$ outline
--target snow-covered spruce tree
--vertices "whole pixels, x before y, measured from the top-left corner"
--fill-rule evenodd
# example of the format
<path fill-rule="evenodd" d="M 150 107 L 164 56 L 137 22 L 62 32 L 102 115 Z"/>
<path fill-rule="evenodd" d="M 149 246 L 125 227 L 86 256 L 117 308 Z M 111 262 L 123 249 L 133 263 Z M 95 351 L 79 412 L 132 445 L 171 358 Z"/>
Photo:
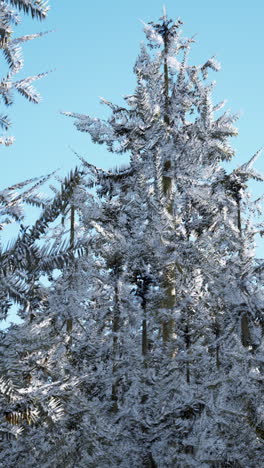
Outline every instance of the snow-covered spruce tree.
<path fill-rule="evenodd" d="M 27 344 L 21 369 L 30 367 L 31 384 L 23 389 L 43 417 L 32 423 L 17 440 L 5 444 L 2 459 L 16 466 L 24 465 L 24 454 L 30 452 L 27 466 L 87 467 L 196 467 L 223 468 L 229 466 L 248 468 L 261 467 L 263 458 L 263 397 L 261 391 L 263 380 L 263 282 L 262 275 L 263 263 L 254 261 L 254 235 L 263 228 L 251 226 L 250 217 L 254 209 L 246 190 L 249 177 L 263 179 L 252 169 L 253 159 L 228 175 L 221 165 L 222 161 L 229 161 L 234 155 L 228 141 L 236 132 L 233 126 L 235 118 L 227 113 L 214 117 L 223 105 L 213 105 L 211 99 L 212 84 L 207 81 L 207 68 L 218 68 L 214 58 L 199 66 L 190 66 L 187 61 L 191 40 L 181 39 L 180 22 L 173 23 L 164 15 L 158 24 L 151 23 L 145 26 L 150 52 L 144 46 L 136 63 L 137 87 L 134 94 L 126 97 L 127 107 L 116 106 L 105 100 L 113 112 L 107 122 L 73 113 L 78 130 L 89 132 L 94 142 L 105 143 L 111 152 L 129 154 L 129 166 L 115 171 L 103 171 L 85 163 L 83 177 L 71 198 L 71 242 L 75 236 L 82 238 L 86 253 L 81 259 L 76 258 L 66 267 L 50 293 L 46 310 L 37 314 L 31 322 L 20 327 L 19 335 Z M 91 174 L 101 200 L 89 191 Z M 79 226 L 73 224 L 74 216 L 79 219 Z"/>
<path fill-rule="evenodd" d="M 120 214 L 118 224 L 114 215 L 109 224 L 111 229 L 118 229 L 117 236 L 126 229 L 126 248 L 121 247 L 118 257 L 132 288 L 134 280 L 134 294 L 141 298 L 141 323 L 142 362 L 136 382 L 130 379 L 130 386 L 115 404 L 123 416 L 124 432 L 132 434 L 127 452 L 123 452 L 121 465 L 194 466 L 260 466 L 263 453 L 263 423 L 260 415 L 261 351 L 262 341 L 259 326 L 263 323 L 261 298 L 262 282 L 252 254 L 253 238 L 256 232 L 247 221 L 248 205 L 245 182 L 251 177 L 262 179 L 246 164 L 228 176 L 221 165 L 221 161 L 228 161 L 235 155 L 229 144 L 229 138 L 237 133 L 232 124 L 237 118 L 227 113 L 214 117 L 224 104 L 213 105 L 211 98 L 212 84 L 207 81 L 208 68 L 216 69 L 220 68 L 213 57 L 201 66 L 189 66 L 187 59 L 192 40 L 181 39 L 179 22 L 173 23 L 164 15 L 158 24 L 151 23 L 145 26 L 150 49 L 159 49 L 155 57 L 143 46 L 135 67 L 138 84 L 134 94 L 126 98 L 128 108 L 117 106 L 106 101 L 113 113 L 106 122 L 83 115 L 67 113 L 76 119 L 77 130 L 89 132 L 94 142 L 106 144 L 111 153 L 129 153 L 130 165 L 122 174 L 105 176 L 105 184 L 112 193 L 106 207 L 116 206 Z M 117 342 L 122 330 L 115 330 Z M 106 220 L 103 220 L 103 229 L 107 228 Z M 246 444 L 247 437 L 252 441 Z"/>
<path fill-rule="evenodd" d="M 25 182 L 12 187 L 2 192 L 2 200 L 3 208 L 0 212 L 4 220 L 2 226 L 13 218 L 19 222 L 23 221 L 22 205 L 28 203 L 43 208 L 41 215 L 32 227 L 22 228 L 18 238 L 0 253 L 1 273 L 0 281 L 1 319 L 6 318 L 10 307 L 14 303 L 20 306 L 17 313 L 24 320 L 24 324 L 20 327 L 14 325 L 1 333 L 0 397 L 1 413 L 5 418 L 1 420 L 0 431 L 2 441 L 12 441 L 14 437 L 39 417 L 42 421 L 46 421 L 46 416 L 52 421 L 50 404 L 54 406 L 54 400 L 47 397 L 41 403 L 39 397 L 33 397 L 28 391 L 27 386 L 33 380 L 32 372 L 41 370 L 44 375 L 50 380 L 49 371 L 44 371 L 43 362 L 49 364 L 48 360 L 41 356 L 40 347 L 44 353 L 51 343 L 36 339 L 35 324 L 36 316 L 39 323 L 39 316 L 44 317 L 46 321 L 40 328 L 44 337 L 45 325 L 50 323 L 47 317 L 48 297 L 48 287 L 43 285 L 41 279 L 44 275 L 52 280 L 52 272 L 61 270 L 73 260 L 74 254 L 81 253 L 78 240 L 72 239 L 68 242 L 57 235 L 54 243 L 50 241 L 51 233 L 50 225 L 67 213 L 74 188 L 80 182 L 81 172 L 75 169 L 63 181 L 53 200 L 40 198 L 36 192 L 40 185 L 47 180 L 49 176 Z M 49 227 L 49 239 L 39 245 L 38 240 L 43 237 Z M 60 227 L 61 235 L 68 228 Z M 51 329 L 50 334 L 52 337 L 55 331 Z M 18 451 L 17 458 L 22 454 Z M 30 182 L 34 185 L 28 188 Z M 6 466 L 12 466 L 11 462 Z"/>

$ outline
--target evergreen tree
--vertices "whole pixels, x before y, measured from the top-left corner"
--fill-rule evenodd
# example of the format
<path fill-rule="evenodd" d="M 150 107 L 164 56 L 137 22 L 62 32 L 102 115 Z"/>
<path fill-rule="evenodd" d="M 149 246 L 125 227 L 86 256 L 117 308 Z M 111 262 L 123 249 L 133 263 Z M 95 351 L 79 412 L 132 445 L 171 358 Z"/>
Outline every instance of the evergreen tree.
<path fill-rule="evenodd" d="M 77 130 L 89 132 L 95 142 L 106 143 L 111 152 L 129 152 L 130 164 L 119 187 L 114 176 L 108 176 L 114 193 L 118 197 L 122 212 L 131 217 L 131 225 L 126 224 L 131 245 L 122 250 L 122 262 L 137 280 L 136 294 L 141 298 L 142 313 L 141 338 L 144 363 L 138 383 L 143 391 L 142 405 L 133 397 L 127 408 L 142 408 L 138 421 L 144 434 L 141 460 L 150 466 L 154 457 L 160 466 L 196 466 L 205 462 L 214 466 L 230 462 L 250 467 L 251 459 L 256 465 L 261 447 L 259 422 L 252 423 L 250 390 L 240 401 L 235 391 L 238 373 L 245 378 L 254 369 L 259 371 L 258 362 L 262 341 L 259 336 L 262 311 L 260 303 L 262 284 L 254 273 L 256 267 L 252 253 L 253 230 L 245 217 L 248 207 L 245 182 L 251 177 L 264 180 L 250 168 L 254 159 L 228 176 L 221 166 L 221 161 L 229 161 L 233 155 L 228 138 L 238 133 L 232 124 L 237 118 L 225 112 L 216 119 L 213 114 L 221 109 L 222 103 L 213 107 L 211 96 L 212 84 L 207 82 L 208 69 L 218 70 L 219 66 L 213 57 L 200 66 L 190 66 L 187 61 L 191 40 L 180 39 L 180 22 L 172 23 L 164 14 L 158 24 L 151 23 L 145 27 L 150 49 L 161 49 L 154 57 L 143 47 L 135 66 L 138 84 L 135 94 L 126 98 L 128 109 L 106 102 L 113 111 L 107 122 L 81 115 L 68 113 L 76 119 Z M 236 451 L 234 438 L 224 436 L 224 420 L 218 424 L 219 413 L 231 410 L 234 404 L 236 419 L 231 425 L 239 426 L 241 435 L 246 431 L 252 434 L 251 450 L 247 449 L 241 439 L 242 448 Z M 217 442 L 210 447 L 201 447 L 200 435 L 195 431 L 197 424 L 200 432 L 211 426 Z M 226 408 L 219 410 L 216 403 L 215 417 L 208 417 L 207 402 L 224 396 Z M 216 393 L 209 385 L 214 376 L 222 382 Z M 148 378 L 142 380 L 143 375 L 154 372 L 156 376 L 155 385 L 148 383 Z M 168 424 L 164 424 L 160 410 L 161 400 Z M 152 424 L 144 424 L 144 415 L 153 417 Z M 176 379 L 180 381 L 178 393 L 174 388 Z M 242 369 L 247 361 L 251 364 L 244 373 Z M 157 401 L 156 413 L 152 411 L 153 401 Z M 176 417 L 179 427 L 173 431 Z M 160 359 L 162 366 L 154 365 Z M 166 445 L 166 427 L 169 433 Z M 127 214 L 126 203 L 130 206 Z M 245 382 L 245 388 L 251 387 Z M 167 398 L 162 397 L 164 391 Z"/>

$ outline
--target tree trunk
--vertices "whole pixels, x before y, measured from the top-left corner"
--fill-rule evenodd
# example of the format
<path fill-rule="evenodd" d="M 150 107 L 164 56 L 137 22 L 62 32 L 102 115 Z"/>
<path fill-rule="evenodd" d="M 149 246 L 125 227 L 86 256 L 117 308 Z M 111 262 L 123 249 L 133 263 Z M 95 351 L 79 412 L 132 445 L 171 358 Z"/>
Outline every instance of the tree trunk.
<path fill-rule="evenodd" d="M 70 209 L 70 247 L 72 250 L 74 246 L 75 234 L 75 229 L 74 225 L 75 221 L 75 208 L 73 204 Z M 68 318 L 66 322 L 66 330 L 69 336 L 68 347 L 69 350 L 72 344 L 72 338 L 71 336 L 73 328 L 73 320 L 72 318 Z"/>
<path fill-rule="evenodd" d="M 241 319 L 241 341 L 243 346 L 246 347 L 250 346 L 251 342 L 251 338 L 250 331 L 248 315 L 246 312 L 242 314 Z"/>
<path fill-rule="evenodd" d="M 248 312 L 243 312 L 241 316 L 241 341 L 243 346 L 247 347 L 251 345 L 251 338 L 249 321 L 249 317 L 247 313 Z M 240 199 L 238 194 L 237 196 L 237 224 L 241 241 L 242 239 L 242 229 L 241 212 Z M 243 259 L 242 247 L 241 245 L 240 252 L 240 256 L 241 262 Z"/>
<path fill-rule="evenodd" d="M 118 353 L 118 337 L 117 335 L 119 331 L 120 327 L 120 302 L 119 293 L 118 280 L 118 276 L 116 276 L 116 279 L 114 291 L 114 312 L 112 325 L 113 339 L 113 377 L 114 381 L 112 385 L 111 399 L 112 401 L 112 407 L 111 409 L 114 413 L 118 411 L 118 380 L 116 376 L 117 369 L 117 365 L 115 361 L 117 357 Z"/>
<path fill-rule="evenodd" d="M 164 279 L 163 286 L 165 290 L 165 297 L 162 302 L 162 306 L 164 309 L 168 309 L 172 310 L 175 305 L 175 289 L 174 282 L 175 270 L 175 266 L 176 265 L 172 264 L 165 268 L 164 275 Z M 168 49 L 168 38 L 166 34 L 164 36 L 164 63 L 163 67 L 164 77 L 164 92 L 165 100 L 164 119 L 164 123 L 168 126 L 170 125 L 169 112 L 169 76 L 167 59 Z M 167 345 L 171 340 L 174 328 L 174 320 L 171 318 L 163 321 L 162 330 L 163 344 Z M 172 189 L 172 177 L 167 175 L 163 175 L 162 181 L 163 193 L 165 197 L 169 197 Z M 166 172 L 171 169 L 171 160 L 164 161 L 164 171 Z M 171 202 L 167 208 L 167 211 L 171 214 L 173 214 L 173 203 Z"/>
<path fill-rule="evenodd" d="M 190 332 L 189 327 L 189 321 L 187 318 L 187 323 L 185 329 L 185 341 L 187 353 L 187 356 L 191 345 L 190 335 L 189 332 Z M 187 360 L 186 367 L 186 381 L 189 385 L 190 381 L 190 365 L 188 361 Z"/>

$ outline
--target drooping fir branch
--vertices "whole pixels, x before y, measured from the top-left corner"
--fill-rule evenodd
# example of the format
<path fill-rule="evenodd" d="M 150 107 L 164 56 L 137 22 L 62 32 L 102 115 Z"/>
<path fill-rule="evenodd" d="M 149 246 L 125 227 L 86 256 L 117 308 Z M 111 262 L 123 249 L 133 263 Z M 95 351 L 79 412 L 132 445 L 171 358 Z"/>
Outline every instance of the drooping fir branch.
<path fill-rule="evenodd" d="M 39 257 L 37 248 L 26 241 L 25 233 L 27 229 L 22 224 L 24 216 L 24 208 L 27 204 L 40 207 L 46 207 L 50 200 L 38 194 L 38 190 L 49 178 L 51 174 L 46 176 L 32 179 L 16 184 L 0 192 L 0 209 L 1 221 L 0 228 L 4 230 L 4 226 L 15 221 L 21 225 L 21 229 L 17 239 L 8 243 L 6 247 L 1 248 L 0 257 L 1 273 L 0 277 L 1 289 L 1 304 L 3 315 L 5 319 L 12 300 L 26 308 L 30 301 L 30 293 L 32 286 L 32 269 L 35 262 Z M 29 276 L 26 279 L 26 270 Z"/>
<path fill-rule="evenodd" d="M 52 222 L 61 214 L 63 214 L 67 207 L 71 202 L 71 198 L 73 194 L 75 186 L 76 188 L 82 179 L 83 171 L 75 167 L 75 170 L 70 172 L 69 176 L 65 178 L 65 179 L 61 185 L 61 189 L 59 193 L 54 197 L 54 199 L 50 205 L 46 207 L 41 216 L 36 222 L 34 226 L 30 230 L 29 235 L 32 240 L 37 240 L 46 230 L 51 222 Z"/>
<path fill-rule="evenodd" d="M 42 33 L 27 35 L 17 38 L 13 37 L 12 25 L 16 25 L 20 22 L 20 18 L 17 14 L 16 9 L 23 11 L 26 15 L 30 14 L 33 19 L 36 18 L 41 20 L 45 19 L 49 9 L 47 1 L 37 0 L 3 0 L 0 5 L 0 14 L 1 18 L 0 31 L 0 49 L 2 49 L 4 58 L 9 67 L 9 71 L 6 76 L 1 77 L 0 84 L 0 95 L 5 106 L 10 106 L 13 102 L 13 91 L 16 90 L 27 99 L 34 103 L 38 103 L 40 99 L 39 95 L 32 86 L 31 83 L 37 79 L 41 78 L 47 74 L 43 73 L 37 75 L 16 81 L 14 81 L 14 76 L 23 68 L 23 61 L 21 45 L 25 42 L 42 36 L 47 33 Z M 4 113 L 0 117 L 0 126 L 6 130 L 10 127 L 11 123 Z M 0 137 L 0 144 L 10 145 L 13 141 L 13 137 Z"/>
<path fill-rule="evenodd" d="M 48 1 L 42 0 L 8 0 L 8 3 L 22 11 L 26 14 L 31 14 L 32 18 L 36 18 L 40 20 L 41 20 L 45 19 L 49 10 Z"/>

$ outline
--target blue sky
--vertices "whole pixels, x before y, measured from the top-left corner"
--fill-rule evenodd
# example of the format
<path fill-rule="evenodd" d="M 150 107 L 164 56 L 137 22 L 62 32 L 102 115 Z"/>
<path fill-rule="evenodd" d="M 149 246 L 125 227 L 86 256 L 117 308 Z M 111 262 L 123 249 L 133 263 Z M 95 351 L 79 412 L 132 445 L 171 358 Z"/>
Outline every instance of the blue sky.
<path fill-rule="evenodd" d="M 17 30 L 17 36 L 47 30 L 54 30 L 49 35 L 24 44 L 25 65 L 20 77 L 50 70 L 55 70 L 36 84 L 43 98 L 40 105 L 32 105 L 19 96 L 9 112 L 13 125 L 10 132 L 17 140 L 10 148 L 1 148 L 3 161 L 1 175 L 1 187 L 6 186 L 27 178 L 45 174 L 59 168 L 62 176 L 79 163 L 69 147 L 100 167 L 111 167 L 123 162 L 125 157 L 108 155 L 104 147 L 92 145 L 88 135 L 75 131 L 72 119 L 60 115 L 60 111 L 72 111 L 105 118 L 109 112 L 99 102 L 100 95 L 114 102 L 122 104 L 122 96 L 133 92 L 135 81 L 132 69 L 144 36 L 140 19 L 146 22 L 157 19 L 161 16 L 163 3 L 156 0 L 111 1 L 103 0 L 92 2 L 85 0 L 75 2 L 51 0 L 49 18 L 43 23 L 25 18 Z M 185 36 L 195 36 L 196 41 L 190 58 L 194 64 L 203 62 L 214 54 L 222 65 L 222 72 L 211 74 L 211 78 L 216 81 L 215 100 L 228 99 L 227 108 L 241 115 L 238 125 L 240 134 L 232 143 L 237 152 L 233 167 L 245 161 L 264 144 L 264 96 L 263 89 L 264 61 L 263 57 L 264 43 L 263 30 L 264 10 L 263 1 L 256 0 L 243 7 L 241 1 L 222 1 L 218 3 L 205 0 L 172 1 L 168 0 L 166 4 L 168 16 L 181 19 L 184 23 L 183 30 Z M 258 169 L 264 169 L 264 155 L 257 164 Z M 258 194 L 262 192 L 260 183 L 258 188 L 252 187 Z"/>

